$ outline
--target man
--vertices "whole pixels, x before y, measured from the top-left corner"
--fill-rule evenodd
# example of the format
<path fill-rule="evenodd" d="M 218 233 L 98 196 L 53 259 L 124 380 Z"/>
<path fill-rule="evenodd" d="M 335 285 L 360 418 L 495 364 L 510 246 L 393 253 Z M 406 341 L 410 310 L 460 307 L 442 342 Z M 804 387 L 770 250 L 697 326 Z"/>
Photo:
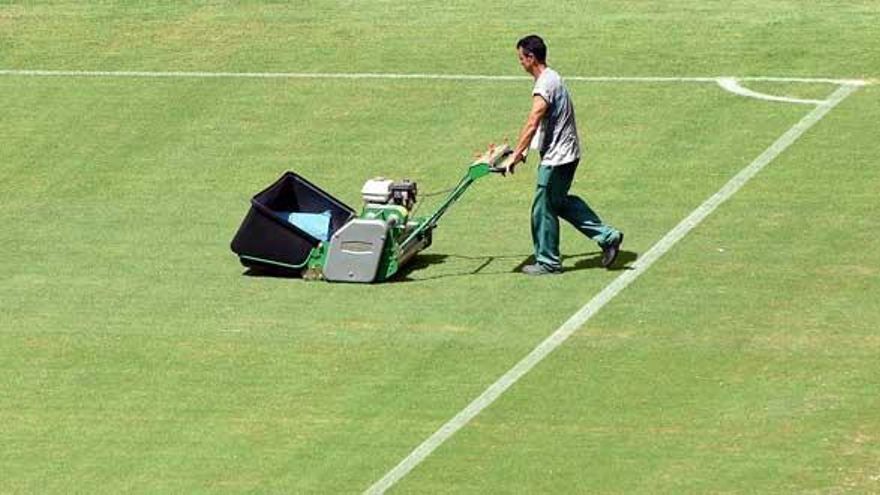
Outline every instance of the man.
<path fill-rule="evenodd" d="M 525 161 L 530 143 L 540 154 L 536 191 L 531 211 L 531 229 L 535 252 L 535 264 L 524 267 L 522 271 L 530 275 L 540 275 L 562 273 L 562 265 L 559 250 L 559 217 L 563 218 L 582 233 L 596 242 L 602 250 L 602 265 L 609 269 L 616 259 L 623 239 L 623 233 L 604 223 L 585 201 L 577 196 L 568 194 L 581 156 L 572 100 L 558 73 L 546 65 L 546 45 L 539 36 L 531 35 L 520 39 L 516 45 L 520 64 L 535 79 L 532 107 L 513 152 L 504 165 L 508 172 L 513 173 L 517 163 Z"/>

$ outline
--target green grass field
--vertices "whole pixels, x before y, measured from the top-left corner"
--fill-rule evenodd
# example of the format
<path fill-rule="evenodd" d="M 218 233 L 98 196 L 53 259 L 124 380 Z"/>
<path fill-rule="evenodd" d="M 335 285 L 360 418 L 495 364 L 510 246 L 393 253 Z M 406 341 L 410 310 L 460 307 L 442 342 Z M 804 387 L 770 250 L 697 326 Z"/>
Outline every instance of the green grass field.
<path fill-rule="evenodd" d="M 534 179 L 531 165 L 510 178 L 490 177 L 476 184 L 442 221 L 433 243 L 395 283 L 346 285 L 247 275 L 228 248 L 253 194 L 292 169 L 355 207 L 363 181 L 377 175 L 414 178 L 423 192 L 453 187 L 477 148 L 518 132 L 529 106 L 529 80 L 485 80 L 35 76 L 6 72 L 0 81 L 0 493 L 151 492 L 357 493 L 367 489 L 623 272 L 599 269 L 597 247 L 566 226 L 563 231 L 564 276 L 529 278 L 515 272 L 531 253 L 528 218 Z M 880 83 L 862 86 L 808 131 L 539 365 L 392 488 L 399 493 L 485 493 L 880 492 L 880 138 Z M 513 46 L 520 36 L 538 31 L 548 40 L 550 64 L 566 76 L 760 76 L 867 79 L 880 78 L 880 4 L 873 1 L 602 1 L 580 2 L 279 2 L 0 2 L 0 70 L 201 72 L 392 73 L 522 75 Z M 627 235 L 622 258 L 629 265 L 814 108 L 742 97 L 707 82 L 569 82 L 587 152 L 573 189 Z M 762 93 L 823 100 L 836 84 L 755 81 L 742 84 Z M 425 197 L 421 213 L 440 203 Z"/>

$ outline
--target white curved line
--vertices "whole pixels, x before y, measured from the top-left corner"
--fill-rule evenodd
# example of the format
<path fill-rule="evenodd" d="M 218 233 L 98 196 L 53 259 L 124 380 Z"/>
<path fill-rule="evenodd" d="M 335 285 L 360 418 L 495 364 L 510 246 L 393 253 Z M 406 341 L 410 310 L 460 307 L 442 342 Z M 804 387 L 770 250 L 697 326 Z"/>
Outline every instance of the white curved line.
<path fill-rule="evenodd" d="M 876 84 L 877 81 L 858 79 L 834 79 L 830 78 L 790 77 L 753 76 L 735 78 L 741 81 L 756 81 L 779 82 L 802 83 L 824 83 L 840 85 L 859 86 L 858 87 Z"/>
<path fill-rule="evenodd" d="M 772 95 L 757 92 L 744 87 L 734 78 L 723 77 L 716 80 L 720 87 L 728 91 L 742 96 L 760 99 L 770 101 L 790 103 L 818 105 L 824 103 L 824 100 L 803 99 Z"/>

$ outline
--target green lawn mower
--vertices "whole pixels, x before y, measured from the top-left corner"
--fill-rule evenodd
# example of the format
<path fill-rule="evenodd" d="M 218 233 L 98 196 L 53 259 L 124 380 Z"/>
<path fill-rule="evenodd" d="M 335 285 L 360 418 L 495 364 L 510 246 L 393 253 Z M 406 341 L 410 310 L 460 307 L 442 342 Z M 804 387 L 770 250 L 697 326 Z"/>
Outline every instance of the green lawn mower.
<path fill-rule="evenodd" d="M 301 277 L 307 280 L 325 280 L 336 282 L 369 283 L 389 280 L 414 256 L 431 245 L 433 231 L 442 217 L 473 183 L 491 173 L 504 173 L 501 163 L 512 151 L 508 145 L 492 147 L 467 168 L 466 173 L 437 209 L 429 216 L 413 217 L 418 192 L 416 183 L 406 179 L 397 181 L 380 178 L 368 180 L 361 189 L 364 205 L 360 214 L 294 172 L 287 172 L 274 183 L 253 197 L 250 209 L 231 244 L 232 251 L 237 254 L 242 264 L 254 271 Z"/>

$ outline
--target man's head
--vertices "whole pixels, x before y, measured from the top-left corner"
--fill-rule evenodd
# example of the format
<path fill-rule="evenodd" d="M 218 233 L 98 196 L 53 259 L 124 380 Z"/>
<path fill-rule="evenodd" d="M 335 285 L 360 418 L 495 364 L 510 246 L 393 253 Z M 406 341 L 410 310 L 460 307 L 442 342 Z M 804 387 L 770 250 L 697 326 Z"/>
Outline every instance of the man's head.
<path fill-rule="evenodd" d="M 529 35 L 519 40 L 516 45 L 517 50 L 520 63 L 525 71 L 534 75 L 539 66 L 545 66 L 547 49 L 545 44 L 542 38 L 536 35 Z"/>

